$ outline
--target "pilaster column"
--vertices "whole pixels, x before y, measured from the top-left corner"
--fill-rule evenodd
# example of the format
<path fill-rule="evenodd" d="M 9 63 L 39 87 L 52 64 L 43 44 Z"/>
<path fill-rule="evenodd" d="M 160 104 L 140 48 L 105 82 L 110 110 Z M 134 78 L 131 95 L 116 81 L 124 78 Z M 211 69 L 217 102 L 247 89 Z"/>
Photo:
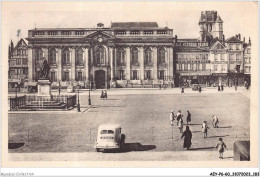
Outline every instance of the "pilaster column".
<path fill-rule="evenodd" d="M 154 47 L 153 50 L 153 80 L 157 80 L 158 78 L 158 69 L 157 64 L 158 63 L 157 59 L 158 61 L 157 56 L 157 47 Z"/>
<path fill-rule="evenodd" d="M 114 52 L 114 65 L 115 65 L 114 69 L 115 67 L 114 72 L 114 77 L 118 77 L 117 71 L 118 73 L 117 68 L 117 50 L 115 47 Z"/>
<path fill-rule="evenodd" d="M 127 47 L 126 50 L 126 80 L 130 80 L 131 78 L 130 79 L 131 73 L 130 74 L 131 71 L 130 66 L 131 68 L 130 54 L 130 47 Z"/>
<path fill-rule="evenodd" d="M 56 52 L 57 66 L 58 67 L 57 74 L 58 82 L 62 81 L 62 63 L 61 52 L 62 52 L 61 48 L 56 48 Z"/>
<path fill-rule="evenodd" d="M 33 53 L 35 53 L 32 51 L 36 49 L 32 49 L 30 46 L 28 49 L 28 78 L 30 82 L 34 81 L 35 67 L 35 62 L 33 58 L 34 58 L 36 57 L 33 57 Z"/>
<path fill-rule="evenodd" d="M 138 52 L 139 56 L 139 58 L 138 56 L 140 63 L 140 80 L 144 80 L 144 51 L 143 47 L 140 47 L 139 50 L 139 54 Z"/>
<path fill-rule="evenodd" d="M 45 58 L 49 64 L 48 53 L 48 48 L 42 48 L 43 52 L 43 58 Z"/>
<path fill-rule="evenodd" d="M 85 74 L 86 82 L 90 81 L 89 80 L 89 61 L 88 52 L 88 48 L 82 48 L 83 52 L 83 60 L 85 61 L 84 66 L 85 70 Z"/>
<path fill-rule="evenodd" d="M 173 48 L 171 48 L 173 47 L 169 48 L 169 68 L 170 66 L 169 71 L 169 76 L 172 81 L 173 79 Z"/>
<path fill-rule="evenodd" d="M 70 53 L 71 65 L 71 81 L 75 81 L 75 75 L 76 71 L 75 68 L 75 48 L 71 48 L 69 49 Z"/>
<path fill-rule="evenodd" d="M 111 81 L 115 80 L 114 79 L 114 72 L 113 59 L 113 53 L 114 49 L 111 47 L 110 49 L 109 47 L 110 55 L 110 60 L 111 74 Z"/>

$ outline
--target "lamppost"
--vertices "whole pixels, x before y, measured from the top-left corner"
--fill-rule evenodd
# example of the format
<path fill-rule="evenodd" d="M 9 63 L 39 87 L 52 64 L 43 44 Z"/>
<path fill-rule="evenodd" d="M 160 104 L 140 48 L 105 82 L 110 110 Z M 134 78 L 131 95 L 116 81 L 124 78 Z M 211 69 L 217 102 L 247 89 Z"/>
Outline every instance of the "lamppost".
<path fill-rule="evenodd" d="M 15 94 L 16 92 L 15 97 L 15 110 L 17 107 L 17 91 L 18 83 L 15 83 Z"/>
<path fill-rule="evenodd" d="M 91 105 L 91 100 L 90 93 L 91 87 L 91 83 L 90 81 L 89 90 L 89 95 L 88 100 L 88 104 Z"/>
<path fill-rule="evenodd" d="M 77 111 L 80 112 L 80 108 L 79 95 L 79 90 L 80 86 L 78 82 L 77 86 L 78 96 Z"/>
<path fill-rule="evenodd" d="M 238 71 L 236 67 L 235 69 L 235 90 L 237 90 L 238 80 Z"/>

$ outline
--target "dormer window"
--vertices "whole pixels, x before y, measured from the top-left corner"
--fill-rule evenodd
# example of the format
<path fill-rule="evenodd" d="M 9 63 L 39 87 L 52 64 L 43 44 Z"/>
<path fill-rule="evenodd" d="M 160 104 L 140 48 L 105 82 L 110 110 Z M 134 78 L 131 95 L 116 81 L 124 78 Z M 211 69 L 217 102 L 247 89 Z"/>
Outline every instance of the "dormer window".
<path fill-rule="evenodd" d="M 33 34 L 35 34 L 35 36 L 39 36 L 44 35 L 44 32 L 42 31 L 37 31 Z"/>
<path fill-rule="evenodd" d="M 50 31 L 49 30 L 48 35 L 52 36 L 57 35 L 57 31 Z"/>
<path fill-rule="evenodd" d="M 153 31 L 149 30 L 147 30 L 143 32 L 145 36 L 146 35 L 152 35 L 153 33 Z"/>
<path fill-rule="evenodd" d="M 78 35 L 84 35 L 84 31 L 76 31 L 75 34 Z"/>
<path fill-rule="evenodd" d="M 116 31 L 116 35 L 126 35 L 126 31 L 120 30 L 121 31 Z"/>
<path fill-rule="evenodd" d="M 102 23 L 98 23 L 97 26 L 99 28 L 103 28 L 104 26 L 104 24 Z"/>
<path fill-rule="evenodd" d="M 158 29 L 157 34 L 163 35 L 167 34 L 167 31 L 165 30 L 159 30 Z"/>
<path fill-rule="evenodd" d="M 140 33 L 140 31 L 134 30 L 129 32 L 131 33 L 129 34 L 134 35 L 139 35 Z"/>
<path fill-rule="evenodd" d="M 69 31 L 63 31 L 62 30 L 61 35 L 71 35 L 71 32 Z"/>

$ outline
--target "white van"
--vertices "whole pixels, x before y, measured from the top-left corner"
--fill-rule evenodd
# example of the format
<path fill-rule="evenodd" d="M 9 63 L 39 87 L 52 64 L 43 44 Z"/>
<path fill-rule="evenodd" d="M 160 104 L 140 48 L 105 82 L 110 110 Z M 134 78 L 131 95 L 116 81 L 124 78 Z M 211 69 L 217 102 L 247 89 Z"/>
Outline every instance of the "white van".
<path fill-rule="evenodd" d="M 121 126 L 117 124 L 103 124 L 98 127 L 98 130 L 96 142 L 94 146 L 95 147 L 97 152 L 108 150 L 110 149 L 115 150 L 121 150 L 122 147 L 124 143 L 125 137 L 122 133 L 121 135 Z"/>

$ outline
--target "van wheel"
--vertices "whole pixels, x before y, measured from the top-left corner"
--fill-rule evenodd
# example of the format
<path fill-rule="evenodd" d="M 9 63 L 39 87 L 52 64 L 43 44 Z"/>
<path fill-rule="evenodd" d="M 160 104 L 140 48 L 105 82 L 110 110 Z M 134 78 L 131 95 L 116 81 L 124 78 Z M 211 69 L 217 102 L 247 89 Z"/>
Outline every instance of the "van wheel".
<path fill-rule="evenodd" d="M 98 148 L 95 149 L 97 150 L 95 151 L 100 152 L 100 149 Z"/>

